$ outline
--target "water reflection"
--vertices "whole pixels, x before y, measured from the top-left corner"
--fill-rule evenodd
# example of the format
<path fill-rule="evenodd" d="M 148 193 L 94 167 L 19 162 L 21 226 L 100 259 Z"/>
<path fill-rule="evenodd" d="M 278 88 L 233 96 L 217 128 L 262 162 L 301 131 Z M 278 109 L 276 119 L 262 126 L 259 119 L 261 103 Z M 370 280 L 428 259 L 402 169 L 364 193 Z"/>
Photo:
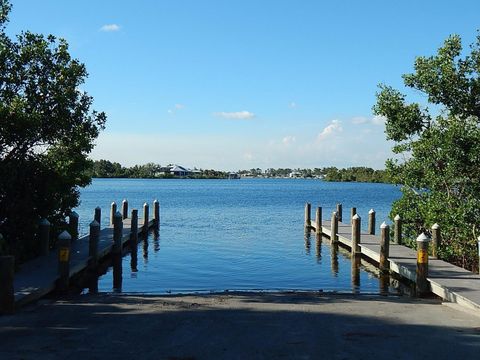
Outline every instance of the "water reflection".
<path fill-rule="evenodd" d="M 338 251 L 338 243 L 334 242 L 331 242 L 330 244 L 331 256 L 331 268 L 332 276 L 333 274 L 336 278 L 338 275 L 339 270 Z"/>
<path fill-rule="evenodd" d="M 113 292 L 121 292 L 122 290 L 122 255 L 121 253 L 119 254 L 114 254 L 112 255 L 113 275 Z"/>
<path fill-rule="evenodd" d="M 322 237 L 320 234 L 316 234 L 316 257 L 317 263 L 321 263 L 322 255 Z"/>
<path fill-rule="evenodd" d="M 158 252 L 160 249 L 160 234 L 158 230 L 156 228 L 153 233 L 153 238 L 154 252 Z"/>
<path fill-rule="evenodd" d="M 310 255 L 311 245 L 311 232 L 306 230 L 304 235 L 305 247 L 306 255 Z"/>
<path fill-rule="evenodd" d="M 148 262 L 148 245 L 149 247 L 148 240 L 148 235 L 143 238 L 143 255 L 144 263 L 147 264 Z"/>
<path fill-rule="evenodd" d="M 361 258 L 360 254 L 356 254 L 351 257 L 351 275 L 352 291 L 355 295 L 356 294 L 360 293 L 360 272 Z"/>

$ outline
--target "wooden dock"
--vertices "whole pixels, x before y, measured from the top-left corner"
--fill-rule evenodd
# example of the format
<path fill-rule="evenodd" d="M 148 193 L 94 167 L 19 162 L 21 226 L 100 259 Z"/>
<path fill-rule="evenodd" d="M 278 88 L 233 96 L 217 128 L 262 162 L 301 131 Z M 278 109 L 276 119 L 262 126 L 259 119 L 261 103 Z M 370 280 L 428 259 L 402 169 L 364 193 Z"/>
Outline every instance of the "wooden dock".
<path fill-rule="evenodd" d="M 461 305 L 468 308 L 480 311 L 480 276 L 464 269 L 438 259 L 428 256 L 428 273 L 427 278 L 431 292 L 437 295 L 447 301 Z M 417 255 L 416 251 L 406 246 L 390 243 L 388 260 L 391 271 L 413 282 L 416 282 Z M 376 263 L 380 263 L 380 257 L 381 237 L 364 232 L 360 234 L 361 242 L 359 244 L 362 256 Z M 338 222 L 338 229 L 336 233 L 339 242 L 351 249 L 352 245 L 352 225 L 341 222 Z M 311 209 L 306 209 L 306 220 L 305 225 L 310 229 L 316 231 L 318 224 L 321 224 L 321 234 L 326 236 L 331 239 L 332 235 L 331 228 L 331 221 L 321 221 L 311 220 L 307 213 Z"/>
<path fill-rule="evenodd" d="M 46 255 L 37 258 L 21 265 L 19 271 L 14 274 L 13 283 L 13 294 L 14 308 L 18 308 L 28 303 L 38 299 L 58 288 L 61 275 L 59 269 L 60 253 L 59 249 L 53 249 Z M 130 240 L 132 236 L 132 218 L 122 218 L 121 223 L 121 251 L 115 250 L 115 230 L 113 224 L 99 231 L 98 238 L 97 255 L 96 257 L 98 264 L 116 252 L 120 256 L 130 249 Z M 72 278 L 86 270 L 91 266 L 92 256 L 90 256 L 90 235 L 86 235 L 71 241 L 69 255 L 68 278 Z M 158 229 L 159 223 L 159 203 L 154 201 L 154 216 L 150 221 L 148 214 L 149 209 L 148 205 L 144 205 L 143 219 L 137 219 L 137 209 L 135 213 L 137 226 L 133 226 L 136 232 L 135 239 L 142 239 L 141 233 L 145 236 L 150 229 Z M 112 217 L 116 212 L 116 205 L 112 209 Z M 124 203 L 123 216 L 126 217 L 126 208 Z"/>

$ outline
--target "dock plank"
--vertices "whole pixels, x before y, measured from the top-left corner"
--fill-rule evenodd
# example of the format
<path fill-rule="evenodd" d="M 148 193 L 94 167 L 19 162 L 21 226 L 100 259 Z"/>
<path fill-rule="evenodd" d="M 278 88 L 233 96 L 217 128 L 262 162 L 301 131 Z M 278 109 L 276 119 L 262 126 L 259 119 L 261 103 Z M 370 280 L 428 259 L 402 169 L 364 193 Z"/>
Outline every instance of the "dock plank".
<path fill-rule="evenodd" d="M 469 271 L 444 261 L 429 257 L 429 274 L 427 279 L 430 283 L 432 292 L 447 301 L 454 302 L 471 309 L 480 310 L 480 276 Z M 390 270 L 414 282 L 416 279 L 416 251 L 406 246 L 390 243 L 390 255 L 388 259 L 390 264 Z M 371 235 L 361 231 L 361 241 L 360 245 L 362 254 L 375 262 L 379 262 L 380 258 L 380 236 Z M 351 248 L 352 230 L 351 225 L 339 222 L 337 235 L 339 242 Z M 322 234 L 331 237 L 331 225 L 330 221 L 322 221 Z M 310 225 L 311 229 L 316 230 L 315 220 L 311 220 Z"/>
<path fill-rule="evenodd" d="M 58 256 L 56 250 L 52 250 L 47 256 L 43 256 L 22 264 L 19 270 L 15 275 L 14 280 L 14 295 L 15 303 L 17 307 L 36 300 L 54 290 L 58 277 Z M 85 235 L 72 242 L 71 247 L 70 270 L 70 277 L 71 277 L 86 269 L 89 259 L 89 236 Z M 100 260 L 110 254 L 113 246 L 113 227 L 108 226 L 100 231 L 98 247 L 98 256 Z M 123 219 L 122 247 L 129 240 L 131 230 L 130 223 L 130 219 Z M 143 227 L 143 221 L 139 220 L 138 229 L 139 235 L 142 231 Z M 150 220 L 148 225 L 151 229 L 154 225 L 154 220 Z"/>

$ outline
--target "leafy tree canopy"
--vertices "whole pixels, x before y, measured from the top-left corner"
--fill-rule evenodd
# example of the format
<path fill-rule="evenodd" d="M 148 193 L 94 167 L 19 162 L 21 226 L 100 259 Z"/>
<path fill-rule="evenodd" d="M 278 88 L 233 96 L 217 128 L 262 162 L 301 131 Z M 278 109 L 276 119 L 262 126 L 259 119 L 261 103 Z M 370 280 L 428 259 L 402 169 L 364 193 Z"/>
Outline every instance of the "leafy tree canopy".
<path fill-rule="evenodd" d="M 403 76 L 405 86 L 425 95 L 428 105 L 407 102 L 405 95 L 389 86 L 381 85 L 374 108 L 375 114 L 386 117 L 386 138 L 395 142 L 393 152 L 398 156 L 387 161 L 387 171 L 394 182 L 403 185 L 401 199 L 394 203 L 391 216 L 398 214 L 404 218 L 406 233 L 412 241 L 422 231 L 429 231 L 433 224 L 437 223 L 441 226 L 443 238 L 440 254 L 444 259 L 472 269 L 476 267 L 476 239 L 479 234 L 480 197 L 480 35 L 467 54 L 464 50 L 460 37 L 454 34 L 448 38 L 434 56 L 417 58 L 414 65 L 414 72 Z"/>
<path fill-rule="evenodd" d="M 22 258 L 33 256 L 37 249 L 34 236 L 36 225 L 41 217 L 45 217 L 56 224 L 67 215 L 71 208 L 77 206 L 79 196 L 78 187 L 89 184 L 90 178 L 85 171 L 91 165 L 86 156 L 92 149 L 100 130 L 104 128 L 106 116 L 90 109 L 94 99 L 81 89 L 87 75 L 84 65 L 70 56 L 66 41 L 55 37 L 23 32 L 14 39 L 9 38 L 4 31 L 10 9 L 9 1 L 0 1 L 0 169 L 0 231 L 6 239 L 8 251 Z"/>

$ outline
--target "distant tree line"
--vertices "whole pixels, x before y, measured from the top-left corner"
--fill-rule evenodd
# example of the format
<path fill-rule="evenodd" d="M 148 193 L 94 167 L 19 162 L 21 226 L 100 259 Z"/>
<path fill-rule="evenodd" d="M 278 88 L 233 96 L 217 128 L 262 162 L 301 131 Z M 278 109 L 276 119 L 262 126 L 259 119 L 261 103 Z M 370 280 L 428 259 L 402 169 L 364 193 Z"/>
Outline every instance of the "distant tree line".
<path fill-rule="evenodd" d="M 328 181 L 351 182 L 361 182 L 384 183 L 389 183 L 390 179 L 387 174 L 385 170 L 375 170 L 371 168 L 365 167 L 353 167 L 341 169 L 337 169 L 336 167 L 323 168 L 324 176 L 324 180 Z"/>
<path fill-rule="evenodd" d="M 94 178 L 142 178 L 146 179 L 153 178 L 173 178 L 176 177 L 172 174 L 164 171 L 165 168 L 162 165 L 151 162 L 143 165 L 135 165 L 131 167 L 123 167 L 120 163 L 102 159 L 97 161 L 92 161 L 92 165 L 89 171 L 89 175 Z M 211 169 L 195 169 L 195 172 L 184 176 L 186 178 L 211 179 L 219 179 L 228 178 L 228 172 L 219 171 Z M 165 166 L 169 167 L 171 164 Z"/>
<path fill-rule="evenodd" d="M 302 169 L 298 168 L 294 169 L 290 168 L 269 168 L 265 170 L 258 168 L 254 168 L 247 170 L 240 170 L 236 173 L 241 176 L 277 178 L 291 177 L 308 178 L 321 178 L 327 181 L 354 182 L 364 182 L 387 183 L 389 181 L 384 170 L 376 170 L 366 167 L 354 167 L 346 168 L 326 167 L 324 168 Z M 119 163 L 106 160 L 92 161 L 92 164 L 90 176 L 96 178 L 172 178 L 176 176 L 163 170 L 166 169 L 159 164 L 151 163 L 129 167 L 124 167 Z M 228 172 L 209 169 L 195 169 L 196 172 L 183 176 L 187 178 L 206 179 L 222 179 L 230 177 Z"/>

